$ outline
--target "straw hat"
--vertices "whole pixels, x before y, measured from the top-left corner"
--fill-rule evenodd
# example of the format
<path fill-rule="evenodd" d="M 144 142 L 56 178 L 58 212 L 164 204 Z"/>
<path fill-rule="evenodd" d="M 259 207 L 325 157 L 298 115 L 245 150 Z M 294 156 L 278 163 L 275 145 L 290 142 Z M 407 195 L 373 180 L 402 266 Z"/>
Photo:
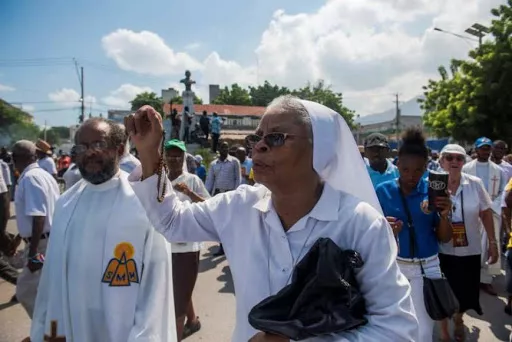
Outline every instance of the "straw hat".
<path fill-rule="evenodd" d="M 51 149 L 51 145 L 47 142 L 39 138 L 36 144 L 36 149 L 48 155 L 51 155 L 52 153 Z"/>

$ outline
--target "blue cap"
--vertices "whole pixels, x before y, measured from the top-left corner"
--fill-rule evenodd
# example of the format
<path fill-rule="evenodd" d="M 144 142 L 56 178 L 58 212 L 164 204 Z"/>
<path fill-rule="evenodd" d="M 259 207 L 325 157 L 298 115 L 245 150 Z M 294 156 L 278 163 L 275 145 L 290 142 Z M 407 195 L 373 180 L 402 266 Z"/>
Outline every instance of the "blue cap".
<path fill-rule="evenodd" d="M 475 145 L 476 148 L 479 148 L 483 146 L 492 146 L 492 142 L 489 138 L 485 137 L 481 137 L 476 140 Z"/>

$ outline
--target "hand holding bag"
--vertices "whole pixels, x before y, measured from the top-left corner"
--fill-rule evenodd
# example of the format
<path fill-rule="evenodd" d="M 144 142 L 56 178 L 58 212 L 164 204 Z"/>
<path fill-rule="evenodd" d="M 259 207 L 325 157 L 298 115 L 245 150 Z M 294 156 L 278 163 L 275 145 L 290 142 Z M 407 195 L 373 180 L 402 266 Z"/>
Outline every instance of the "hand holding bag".
<path fill-rule="evenodd" d="M 323 336 L 356 328 L 367 323 L 365 302 L 360 291 L 355 275 L 355 269 L 363 267 L 363 261 L 357 252 L 350 250 L 342 251 L 330 238 L 319 238 L 304 257 L 295 267 L 291 283 L 285 287 L 276 294 L 265 299 L 253 307 L 249 314 L 249 322 L 253 328 L 265 332 L 286 337 L 292 340 L 296 341 L 318 336 Z"/>

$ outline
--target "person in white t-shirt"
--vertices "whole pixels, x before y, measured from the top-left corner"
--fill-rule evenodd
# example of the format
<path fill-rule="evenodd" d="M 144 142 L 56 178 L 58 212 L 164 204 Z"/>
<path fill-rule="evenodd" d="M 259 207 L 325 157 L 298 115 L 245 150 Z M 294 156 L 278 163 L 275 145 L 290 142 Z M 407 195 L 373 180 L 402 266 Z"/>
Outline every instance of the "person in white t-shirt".
<path fill-rule="evenodd" d="M 176 322 L 178 342 L 196 332 L 200 329 L 201 325 L 199 320 L 194 311 L 192 300 L 192 295 L 198 273 L 199 261 L 199 255 L 201 247 L 201 242 L 178 242 L 172 244 L 171 248 L 173 256 L 173 282 Z M 210 197 L 208 192 L 200 178 L 194 174 L 188 173 L 185 160 L 186 152 L 185 142 L 174 139 L 166 142 L 165 147 L 165 160 L 169 170 L 168 177 L 173 187 L 177 192 L 180 200 L 186 202 L 202 202 Z M 186 325 L 185 318 L 187 319 Z"/>
<path fill-rule="evenodd" d="M 12 155 L 15 167 L 20 173 L 15 198 L 16 221 L 19 234 L 25 243 L 24 256 L 26 263 L 17 281 L 16 296 L 28 314 L 32 318 L 37 291 L 48 240 L 50 233 L 55 205 L 60 193 L 58 185 L 54 177 L 40 167 L 36 161 L 36 144 L 26 140 L 21 140 L 14 144 Z"/>
<path fill-rule="evenodd" d="M 50 174 L 56 178 L 58 173 L 54 159 L 52 157 L 52 152 L 50 144 L 43 140 L 39 139 L 36 144 L 36 151 L 39 166 Z"/>
<path fill-rule="evenodd" d="M 82 176 L 79 169 L 77 164 L 76 163 L 76 146 L 73 146 L 70 151 L 71 163 L 66 171 L 62 176 L 64 180 L 65 184 L 65 190 L 67 190 L 73 186 L 75 184 L 82 179 Z"/>

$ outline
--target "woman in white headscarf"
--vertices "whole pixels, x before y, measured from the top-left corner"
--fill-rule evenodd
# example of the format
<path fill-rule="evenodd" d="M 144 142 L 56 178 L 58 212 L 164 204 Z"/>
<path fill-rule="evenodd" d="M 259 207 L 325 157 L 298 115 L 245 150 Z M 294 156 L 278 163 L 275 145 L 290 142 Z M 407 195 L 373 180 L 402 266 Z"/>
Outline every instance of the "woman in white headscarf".
<path fill-rule="evenodd" d="M 340 115 L 322 105 L 288 96 L 276 99 L 269 105 L 255 133 L 247 139 L 253 143 L 253 167 L 256 180 L 262 187 L 241 186 L 236 190 L 216 196 L 202 203 L 182 203 L 168 185 L 169 192 L 160 204 L 157 198 L 161 195 L 158 180 L 162 126 L 160 115 L 152 108 L 146 105 L 125 121 L 141 157 L 142 171 L 137 170 L 131 175 L 132 185 L 154 227 L 170 241 L 219 241 L 223 243 L 233 278 L 237 302 L 237 319 L 232 341 L 267 341 L 284 342 L 289 340 L 254 330 L 248 323 L 248 315 L 253 306 L 269 296 L 275 294 L 290 282 L 294 267 L 320 237 L 329 237 L 342 249 L 353 249 L 360 253 L 365 264 L 355 274 L 366 302 L 368 324 L 356 330 L 307 340 L 312 341 L 417 341 L 418 325 L 410 296 L 410 287 L 396 264 L 397 247 L 390 228 L 380 211 L 380 207 L 367 172 L 349 128 Z"/>

